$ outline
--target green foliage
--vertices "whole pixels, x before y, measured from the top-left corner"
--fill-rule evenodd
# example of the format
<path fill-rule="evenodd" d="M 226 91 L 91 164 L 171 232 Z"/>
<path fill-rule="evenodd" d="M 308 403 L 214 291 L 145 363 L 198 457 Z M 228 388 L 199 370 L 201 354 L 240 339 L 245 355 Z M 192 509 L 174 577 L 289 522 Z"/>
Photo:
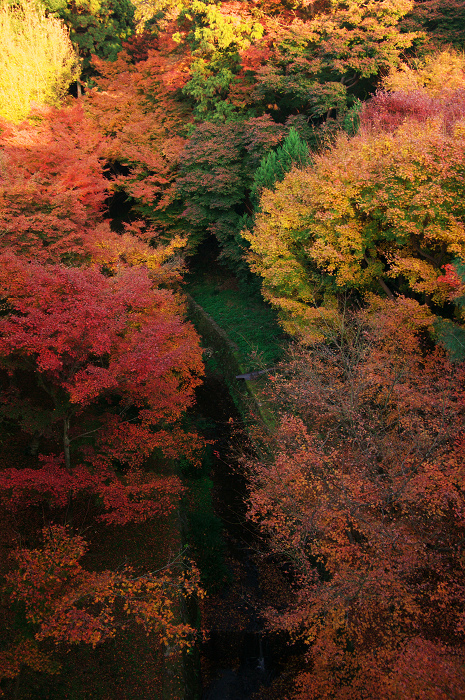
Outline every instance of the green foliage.
<path fill-rule="evenodd" d="M 350 136 L 355 135 L 358 131 L 360 124 L 360 115 L 362 108 L 363 104 L 360 100 L 356 98 L 353 104 L 343 117 L 342 126 L 343 130 Z"/>
<path fill-rule="evenodd" d="M 194 117 L 198 122 L 204 120 L 224 122 L 238 115 L 238 109 L 227 98 L 241 68 L 240 52 L 263 37 L 263 26 L 245 14 L 223 13 L 219 5 L 206 3 L 196 0 L 180 13 L 179 23 L 192 22 L 186 40 L 194 58 L 191 68 L 191 78 L 182 91 L 192 104 Z"/>
<path fill-rule="evenodd" d="M 122 41 L 130 36 L 134 30 L 134 18 L 135 8 L 130 0 L 43 0 L 44 4 L 49 12 L 61 18 L 69 28 L 71 38 L 83 60 L 83 68 L 85 73 L 89 72 L 91 57 L 94 54 L 107 60 L 115 60 L 118 53 L 122 48 Z"/>
<path fill-rule="evenodd" d="M 325 10 L 308 21 L 297 21 L 279 26 L 273 34 L 271 55 L 268 61 L 256 70 L 257 85 L 254 89 L 255 99 L 265 105 L 274 104 L 274 108 L 283 120 L 290 114 L 303 113 L 316 122 L 324 120 L 336 113 L 343 115 L 350 105 L 354 94 L 364 95 L 373 88 L 380 74 L 399 64 L 402 53 L 412 45 L 417 35 L 400 31 L 397 25 L 400 19 L 413 5 L 409 0 L 393 0 L 389 3 L 358 0 L 341 1 L 333 0 Z"/>
<path fill-rule="evenodd" d="M 212 65 L 202 59 L 196 60 L 191 69 L 191 79 L 184 87 L 182 91 L 193 103 L 193 113 L 197 122 L 206 119 L 215 122 L 223 122 L 232 119 L 236 112 L 235 107 L 225 100 L 231 84 L 234 79 L 235 73 L 231 65 L 235 61 L 222 55 L 215 63 L 214 70 Z"/>
<path fill-rule="evenodd" d="M 255 90 L 256 96 L 263 102 L 271 104 L 275 103 L 281 117 L 302 111 L 315 121 L 324 118 L 334 110 L 341 111 L 345 110 L 347 101 L 347 87 L 339 81 L 327 82 L 321 77 L 321 84 L 312 74 L 310 66 L 304 70 L 300 64 L 297 69 L 294 64 L 288 69 L 270 66 L 260 72 L 259 83 Z"/>
<path fill-rule="evenodd" d="M 310 160 L 310 156 L 308 147 L 294 127 L 291 127 L 288 135 L 284 140 L 281 146 L 274 150 L 269 152 L 261 159 L 260 164 L 254 175 L 254 179 L 251 191 L 251 197 L 255 204 L 256 209 L 262 189 L 272 189 L 276 182 L 281 182 L 286 174 L 295 164 L 299 167 L 304 167 L 308 165 Z"/>
<path fill-rule="evenodd" d="M 412 10 L 402 21 L 402 27 L 409 31 L 426 31 L 427 43 L 432 44 L 454 46 L 459 49 L 465 47 L 465 5 L 462 0 L 417 0 Z"/>
<path fill-rule="evenodd" d="M 253 181 L 253 175 L 264 153 L 279 142 L 283 135 L 284 127 L 275 124 L 268 116 L 243 121 L 218 124 L 207 122 L 199 125 L 192 133 L 180 160 L 180 169 L 176 184 L 177 196 L 183 200 L 185 205 L 183 216 L 190 226 L 190 244 L 192 252 L 207 233 L 212 233 L 217 239 L 221 248 L 221 256 L 225 263 L 238 274 L 246 274 L 248 270 L 243 258 L 247 245 L 240 235 L 244 213 L 253 211 L 248 197 Z"/>
<path fill-rule="evenodd" d="M 57 106 L 65 95 L 69 85 L 79 74 L 78 61 L 65 27 L 59 20 L 46 16 L 42 8 L 24 0 L 18 0 L 13 6 L 5 2 L 0 3 L 0 116 L 12 122 L 18 122 L 29 116 L 31 101 Z"/>
<path fill-rule="evenodd" d="M 461 326 L 447 319 L 437 319 L 434 326 L 437 333 L 439 342 L 446 348 L 450 355 L 450 358 L 455 362 L 459 362 L 465 359 L 465 329 Z"/>
<path fill-rule="evenodd" d="M 459 362 L 465 359 L 465 329 L 464 325 L 465 315 L 465 293 L 455 297 L 453 299 L 457 317 L 462 320 L 462 324 L 448 319 L 437 319 L 434 324 L 439 341 L 448 351 L 452 361 Z M 465 261 L 458 259 L 454 260 L 453 269 L 458 279 L 461 283 L 461 291 L 465 291 Z M 452 266 L 447 267 L 452 268 Z"/>
<path fill-rule="evenodd" d="M 259 291 L 243 284 L 237 285 L 231 277 L 229 284 L 219 269 L 216 277 L 211 274 L 204 279 L 195 279 L 189 282 L 188 290 L 192 296 L 225 332 L 230 340 L 237 345 L 243 365 L 249 369 L 254 369 L 273 366 L 281 357 L 283 352 L 282 331 L 277 322 L 277 316 L 271 307 L 264 303 Z"/>

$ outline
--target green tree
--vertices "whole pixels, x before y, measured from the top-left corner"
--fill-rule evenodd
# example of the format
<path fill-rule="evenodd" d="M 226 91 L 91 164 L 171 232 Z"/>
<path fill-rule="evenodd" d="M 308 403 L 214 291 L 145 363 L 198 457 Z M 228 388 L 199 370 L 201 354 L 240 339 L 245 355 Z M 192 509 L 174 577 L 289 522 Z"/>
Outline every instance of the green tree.
<path fill-rule="evenodd" d="M 412 9 L 402 21 L 402 27 L 409 31 L 425 31 L 429 44 L 448 46 L 452 45 L 460 49 L 465 46 L 465 6 L 462 0 L 416 0 Z"/>
<path fill-rule="evenodd" d="M 282 139 L 284 127 L 273 122 L 270 117 L 264 116 L 243 121 L 236 121 L 223 124 L 207 122 L 198 125 L 189 140 L 180 159 L 180 171 L 176 183 L 177 196 L 184 204 L 183 218 L 189 226 L 191 251 L 210 233 L 216 237 L 221 248 L 221 257 L 227 266 L 240 274 L 248 271 L 244 256 L 248 246 L 240 234 L 244 215 L 254 212 L 249 196 L 254 174 L 264 153 L 277 144 Z"/>
<path fill-rule="evenodd" d="M 262 39 L 264 29 L 261 23 L 255 20 L 246 8 L 241 8 L 240 13 L 236 7 L 222 8 L 216 5 L 194 0 L 179 16 L 180 25 L 190 20 L 190 27 L 185 39 L 192 53 L 191 80 L 183 87 L 183 94 L 191 101 L 195 118 L 199 121 L 205 120 L 222 122 L 236 116 L 241 110 L 228 99 L 230 90 L 237 80 L 237 76 L 241 69 L 241 52 Z M 177 40 L 181 40 L 180 33 Z"/>
<path fill-rule="evenodd" d="M 266 62 L 256 70 L 257 84 L 254 91 L 255 100 L 266 105 L 273 105 L 281 120 L 291 114 L 303 113 L 315 120 L 322 120 L 336 111 L 341 114 L 351 106 L 355 95 L 363 96 L 372 89 L 380 75 L 399 64 L 403 52 L 413 44 L 417 34 L 401 32 L 397 24 L 414 4 L 408 0 L 392 0 L 388 2 L 380 2 L 373 0 L 330 0 L 324 10 L 308 21 L 296 20 L 283 26 L 279 24 L 265 37 L 271 45 L 271 54 Z"/>
<path fill-rule="evenodd" d="M 108 60 L 115 60 L 118 53 L 122 48 L 122 41 L 130 36 L 134 30 L 134 18 L 135 8 L 129 0 L 43 0 L 44 4 L 49 12 L 61 18 L 69 28 L 71 38 L 83 60 L 83 70 L 85 74 L 89 72 L 91 58 L 93 54 Z"/>
<path fill-rule="evenodd" d="M 258 206 L 259 198 L 263 189 L 272 189 L 277 182 L 281 182 L 294 165 L 301 167 L 308 165 L 310 158 L 309 149 L 307 144 L 300 136 L 297 130 L 292 126 L 288 135 L 277 149 L 269 152 L 261 159 L 260 164 L 255 173 L 253 184 L 251 190 L 251 197 L 256 207 Z"/>
<path fill-rule="evenodd" d="M 43 8 L 23 0 L 19 0 L 12 5 L 2 1 L 0 9 L 0 117 L 17 123 L 29 115 L 31 102 L 35 101 L 42 104 L 58 105 L 67 91 L 69 84 L 78 77 L 79 72 L 77 56 L 74 51 L 67 31 L 62 22 L 54 17 L 47 17 Z"/>
<path fill-rule="evenodd" d="M 455 308 L 454 320 L 446 319 L 437 319 L 435 323 L 435 329 L 438 335 L 439 341 L 448 351 L 453 361 L 463 361 L 465 357 L 465 268 L 465 263 L 457 258 L 453 264 L 444 265 L 445 274 L 441 279 L 448 288 L 448 298 L 453 304 Z"/>

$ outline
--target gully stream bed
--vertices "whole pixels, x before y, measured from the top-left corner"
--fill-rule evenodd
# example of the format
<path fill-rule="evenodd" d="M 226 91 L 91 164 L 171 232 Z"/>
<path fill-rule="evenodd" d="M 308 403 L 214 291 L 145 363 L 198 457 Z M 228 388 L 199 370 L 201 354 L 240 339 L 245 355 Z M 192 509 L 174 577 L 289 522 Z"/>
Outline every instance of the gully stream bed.
<path fill-rule="evenodd" d="M 196 689 L 188 687 L 186 697 L 190 700 L 247 700 L 270 682 L 273 674 L 269 640 L 264 632 L 260 612 L 260 590 L 259 579 L 253 556 L 256 538 L 245 518 L 246 483 L 231 453 L 232 425 L 240 424 L 240 417 L 226 385 L 221 376 L 210 373 L 197 393 L 196 420 L 202 427 L 202 432 L 207 439 L 214 441 L 211 447 L 211 505 L 222 535 L 221 542 L 216 541 L 218 568 L 216 582 L 214 571 L 207 571 L 210 592 L 201 605 L 202 628 L 207 632 L 207 639 L 200 647 L 200 680 Z M 205 532 L 205 547 L 209 546 L 211 532 Z M 205 519 L 205 528 L 212 527 L 212 520 Z"/>

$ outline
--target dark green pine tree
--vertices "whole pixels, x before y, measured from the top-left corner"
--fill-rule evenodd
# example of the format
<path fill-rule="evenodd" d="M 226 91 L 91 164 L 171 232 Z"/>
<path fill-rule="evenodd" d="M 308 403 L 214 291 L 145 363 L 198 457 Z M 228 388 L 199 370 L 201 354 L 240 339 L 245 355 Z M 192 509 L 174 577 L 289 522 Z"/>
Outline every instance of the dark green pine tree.
<path fill-rule="evenodd" d="M 283 142 L 276 150 L 270 151 L 261 159 L 260 164 L 255 173 L 253 184 L 251 190 L 251 201 L 253 202 L 255 210 L 258 210 L 261 193 L 264 189 L 272 189 L 277 182 L 281 182 L 294 165 L 301 167 L 308 165 L 311 159 L 307 143 L 301 138 L 297 130 L 292 126 L 288 135 Z"/>

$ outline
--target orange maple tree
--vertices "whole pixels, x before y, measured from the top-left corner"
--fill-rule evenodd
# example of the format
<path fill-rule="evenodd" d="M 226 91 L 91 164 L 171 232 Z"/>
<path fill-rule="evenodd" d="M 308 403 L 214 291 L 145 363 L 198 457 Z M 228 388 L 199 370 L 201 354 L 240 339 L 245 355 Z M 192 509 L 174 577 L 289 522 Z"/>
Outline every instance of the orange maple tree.
<path fill-rule="evenodd" d="M 31 120 L 16 124 L 0 122 L 0 139 L 3 155 L 0 167 L 1 180 L 0 217 L 1 247 L 43 262 L 81 263 L 88 252 L 88 243 L 97 227 L 102 226 L 104 204 L 108 193 L 108 183 L 103 174 L 102 153 L 103 138 L 85 118 L 81 105 L 77 103 L 74 107 L 61 109 L 36 107 Z"/>
<path fill-rule="evenodd" d="M 175 601 L 181 593 L 188 596 L 200 592 L 196 570 L 179 574 L 175 567 L 168 565 L 160 572 L 138 574 L 129 567 L 117 572 L 111 571 L 90 572 L 84 569 L 80 562 L 87 549 L 86 539 L 79 535 L 71 535 L 66 527 L 53 525 L 43 529 L 43 546 L 39 549 L 18 548 L 13 555 L 17 566 L 7 575 L 5 586 L 11 601 L 22 601 L 26 608 L 26 617 L 36 630 L 35 637 L 37 641 L 51 637 L 56 643 L 75 644 L 84 642 L 95 646 L 125 627 L 132 618 L 149 630 L 156 630 L 163 645 L 170 646 L 175 645 L 190 646 L 193 639 L 193 629 L 177 619 L 175 613 Z"/>
<path fill-rule="evenodd" d="M 274 380 L 275 398 L 283 413 L 272 440 L 264 438 L 270 457 L 251 464 L 250 518 L 261 527 L 271 555 L 289 575 L 288 600 L 274 607 L 271 599 L 267 617 L 270 629 L 288 631 L 292 639 L 302 641 L 309 651 L 296 681 L 294 697 L 304 700 L 420 697 L 460 698 L 465 689 L 463 681 L 464 602 L 463 544 L 465 503 L 463 487 L 464 431 L 464 364 L 452 366 L 441 350 L 424 347 L 433 324 L 430 312 L 413 300 L 401 298 L 395 302 L 374 299 L 371 306 L 357 313 L 346 311 L 339 328 L 328 328 L 326 343 L 313 346 L 311 351 L 298 347 Z"/>
<path fill-rule="evenodd" d="M 171 36 L 168 29 L 158 35 L 145 60 L 133 61 L 127 52 L 121 52 L 116 62 L 106 62 L 94 56 L 94 64 L 99 74 L 95 79 L 96 87 L 86 95 L 85 110 L 97 131 L 105 136 L 104 156 L 108 165 L 108 173 L 111 179 L 111 192 L 122 193 L 131 206 L 133 218 L 143 216 L 154 224 L 159 232 L 169 231 L 172 237 L 183 231 L 174 213 L 166 211 L 171 203 L 173 186 L 179 157 L 185 144 L 186 126 L 190 116 L 190 109 L 176 99 L 175 95 L 188 79 L 189 56 L 182 52 Z M 179 246 L 185 241 L 180 238 Z"/>

